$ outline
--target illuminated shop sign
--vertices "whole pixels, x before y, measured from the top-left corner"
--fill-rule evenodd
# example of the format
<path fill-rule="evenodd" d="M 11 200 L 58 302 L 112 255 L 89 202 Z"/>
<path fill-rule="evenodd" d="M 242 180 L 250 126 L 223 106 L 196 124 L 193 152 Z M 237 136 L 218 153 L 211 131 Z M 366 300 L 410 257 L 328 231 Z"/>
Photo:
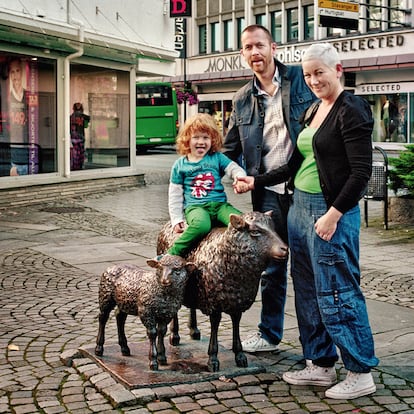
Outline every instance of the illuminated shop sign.
<path fill-rule="evenodd" d="M 191 17 L 191 0 L 170 0 L 170 17 Z"/>
<path fill-rule="evenodd" d="M 355 93 L 360 95 L 375 94 L 392 94 L 399 93 L 414 92 L 414 82 L 395 82 L 393 83 L 378 83 L 362 84 L 355 87 Z"/>
<path fill-rule="evenodd" d="M 219 72 L 245 69 L 245 66 L 243 65 L 241 55 L 237 54 L 238 55 L 233 55 L 222 57 L 218 57 L 209 59 L 207 69 L 203 72 Z"/>
<path fill-rule="evenodd" d="M 337 50 L 340 53 L 356 52 L 370 50 L 389 48 L 400 47 L 404 46 L 405 43 L 405 39 L 403 35 L 384 35 L 382 36 L 377 36 L 368 38 L 350 39 L 337 42 L 333 42 L 333 45 Z"/>
<path fill-rule="evenodd" d="M 341 59 L 357 59 L 371 57 L 385 56 L 398 53 L 402 54 L 411 52 L 409 46 L 410 42 L 410 38 L 401 34 L 390 34 L 386 35 L 381 35 L 357 38 L 338 40 L 331 43 L 337 50 L 340 55 Z M 230 55 L 209 57 L 208 59 L 202 59 L 192 62 L 192 73 L 205 72 L 209 73 L 239 70 L 248 68 L 240 54 L 240 53 Z M 304 54 L 308 45 L 299 45 L 281 46 L 277 48 L 276 56 L 278 60 L 286 64 L 300 64 Z M 198 65 L 204 65 L 203 69 Z"/>

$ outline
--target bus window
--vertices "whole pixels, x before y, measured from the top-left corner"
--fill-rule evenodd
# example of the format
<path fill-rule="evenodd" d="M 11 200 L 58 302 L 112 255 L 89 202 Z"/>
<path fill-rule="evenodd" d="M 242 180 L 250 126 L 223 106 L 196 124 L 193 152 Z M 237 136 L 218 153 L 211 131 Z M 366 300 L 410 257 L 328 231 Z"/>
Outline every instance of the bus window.
<path fill-rule="evenodd" d="M 178 116 L 178 110 L 175 90 L 170 83 L 158 82 L 149 83 L 136 83 L 136 138 L 137 152 L 143 152 L 149 149 L 157 146 L 175 144 L 175 139 L 177 134 Z"/>

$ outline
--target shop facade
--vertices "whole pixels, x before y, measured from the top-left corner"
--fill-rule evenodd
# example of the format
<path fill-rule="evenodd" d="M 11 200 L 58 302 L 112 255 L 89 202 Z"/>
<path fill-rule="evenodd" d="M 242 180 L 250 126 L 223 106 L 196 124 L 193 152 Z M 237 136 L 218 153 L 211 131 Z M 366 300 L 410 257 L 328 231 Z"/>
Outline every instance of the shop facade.
<path fill-rule="evenodd" d="M 327 40 L 335 46 L 339 53 L 345 70 L 344 82 L 346 88 L 367 99 L 371 105 L 375 122 L 373 137 L 373 142 L 384 148 L 402 148 L 405 143 L 414 143 L 414 53 L 410 45 L 414 44 L 414 31 L 361 36 L 345 39 Z M 215 116 L 222 131 L 226 133 L 226 123 L 231 111 L 232 98 L 235 92 L 253 76 L 238 52 L 216 56 L 197 57 L 187 61 L 188 74 L 187 78 L 198 93 L 199 104 L 188 108 L 189 112 L 207 112 Z M 277 50 L 277 59 L 286 64 L 300 64 L 301 57 L 308 44 L 297 44 L 290 46 L 280 46 Z M 176 77 L 174 81 L 179 82 L 180 78 Z"/>
<path fill-rule="evenodd" d="M 154 2 L 150 0 L 140 2 L 141 14 L 132 0 L 119 5 L 104 5 L 82 4 L 82 11 L 76 2 L 68 2 L 65 9 L 57 3 L 43 11 L 41 1 L 29 2 L 23 14 L 17 6 L 4 6 L 0 15 L 0 188 L 9 188 L 100 177 L 138 174 L 135 156 L 135 83 L 138 74 L 162 76 L 175 74 L 175 53 L 173 43 L 173 24 L 161 6 L 154 9 Z M 154 22 L 163 29 L 154 33 L 151 29 Z M 138 24 L 144 32 L 139 33 L 133 28 Z M 74 163 L 74 157 L 79 157 L 80 163 Z M 74 113 L 75 107 L 82 110 Z"/>
<path fill-rule="evenodd" d="M 365 97 L 371 105 L 375 123 L 373 137 L 374 144 L 386 148 L 402 149 L 406 143 L 414 143 L 414 52 L 412 47 L 414 40 L 413 17 L 411 11 L 413 2 L 387 1 L 360 4 L 358 29 L 339 29 L 319 26 L 318 3 L 304 0 L 300 2 L 265 0 L 208 2 L 201 0 L 196 2 L 195 15 L 187 21 L 188 45 L 187 59 L 179 59 L 177 76 L 170 78 L 179 88 L 183 83 L 183 79 L 197 91 L 199 104 L 186 107 L 186 114 L 199 111 L 213 114 L 225 135 L 226 122 L 231 111 L 231 101 L 235 92 L 251 78 L 252 74 L 240 53 L 240 39 L 243 28 L 250 24 L 261 24 L 268 28 L 277 44 L 277 59 L 288 65 L 300 65 L 302 55 L 308 46 L 314 42 L 328 42 L 333 44 L 338 51 L 344 68 L 344 80 L 345 88 Z M 230 2 L 233 8 L 231 13 Z"/>

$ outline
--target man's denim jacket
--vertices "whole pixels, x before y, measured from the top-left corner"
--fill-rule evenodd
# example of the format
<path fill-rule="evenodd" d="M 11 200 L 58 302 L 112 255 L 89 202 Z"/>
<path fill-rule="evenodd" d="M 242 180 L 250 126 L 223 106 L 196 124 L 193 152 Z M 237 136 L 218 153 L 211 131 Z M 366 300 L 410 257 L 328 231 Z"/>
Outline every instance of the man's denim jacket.
<path fill-rule="evenodd" d="M 233 108 L 230 120 L 228 132 L 225 139 L 223 152 L 231 159 L 240 163 L 245 168 L 248 175 L 254 176 L 262 172 L 261 167 L 264 118 L 265 114 L 263 101 L 263 97 L 259 95 L 252 79 L 235 94 L 233 101 Z M 311 104 L 316 98 L 305 83 L 301 66 L 286 66 L 275 60 L 281 77 L 282 104 L 284 119 L 294 146 L 301 127 L 299 120 L 300 116 Z"/>

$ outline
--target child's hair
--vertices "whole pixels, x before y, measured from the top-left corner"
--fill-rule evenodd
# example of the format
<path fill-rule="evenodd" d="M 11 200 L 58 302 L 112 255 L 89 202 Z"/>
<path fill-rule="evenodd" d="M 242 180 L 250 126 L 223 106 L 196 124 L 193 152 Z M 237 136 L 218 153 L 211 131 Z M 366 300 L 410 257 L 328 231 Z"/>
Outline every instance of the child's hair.
<path fill-rule="evenodd" d="M 222 136 L 214 119 L 211 115 L 203 113 L 197 113 L 197 114 L 187 119 L 183 127 L 179 133 L 176 142 L 176 148 L 178 153 L 185 156 L 191 152 L 189 143 L 191 138 L 196 132 L 200 132 L 208 134 L 211 139 L 211 148 L 209 152 L 210 153 L 218 152 L 222 147 L 223 141 Z"/>
<path fill-rule="evenodd" d="M 74 103 L 73 107 L 73 111 L 79 111 L 83 112 L 83 107 L 82 103 L 78 102 L 77 102 L 75 103 Z"/>

